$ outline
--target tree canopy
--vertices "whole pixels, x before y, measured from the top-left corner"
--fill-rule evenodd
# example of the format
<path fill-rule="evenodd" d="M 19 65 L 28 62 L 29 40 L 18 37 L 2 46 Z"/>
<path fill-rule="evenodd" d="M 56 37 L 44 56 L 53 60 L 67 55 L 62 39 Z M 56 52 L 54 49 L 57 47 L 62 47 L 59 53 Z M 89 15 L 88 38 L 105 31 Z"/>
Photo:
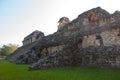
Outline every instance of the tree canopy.
<path fill-rule="evenodd" d="M 3 45 L 0 49 L 0 56 L 6 56 L 14 52 L 18 47 L 18 45 L 14 44 L 9 44 L 7 45 Z"/>

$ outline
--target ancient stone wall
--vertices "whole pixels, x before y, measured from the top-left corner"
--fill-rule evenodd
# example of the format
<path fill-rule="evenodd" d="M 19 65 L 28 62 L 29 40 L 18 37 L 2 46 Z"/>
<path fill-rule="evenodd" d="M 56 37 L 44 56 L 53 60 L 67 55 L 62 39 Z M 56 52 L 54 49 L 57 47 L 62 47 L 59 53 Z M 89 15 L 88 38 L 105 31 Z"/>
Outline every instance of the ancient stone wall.
<path fill-rule="evenodd" d="M 84 36 L 83 39 L 82 47 L 84 48 L 85 47 L 91 46 L 95 46 L 96 36 L 97 35 L 87 35 L 89 36 Z"/>
<path fill-rule="evenodd" d="M 78 49 L 73 52 L 72 53 L 72 49 L 68 48 L 64 49 L 64 51 L 57 53 L 49 55 L 46 57 L 41 58 L 37 63 L 33 63 L 29 68 L 31 69 L 29 70 L 39 69 L 43 69 L 55 67 L 70 66 L 92 66 L 107 67 L 112 67 L 116 68 L 114 67 L 120 68 L 120 46 L 102 46 L 96 47 L 92 46 L 90 47 Z"/>
<path fill-rule="evenodd" d="M 42 48 L 39 53 L 37 50 L 36 54 L 37 53 L 39 57 L 41 57 L 52 54 L 59 52 L 66 46 L 64 45 L 59 45 L 55 46 L 51 46 L 46 48 L 47 47 Z"/>
<path fill-rule="evenodd" d="M 52 46 L 48 48 L 47 47 L 48 53 L 52 53 L 61 51 L 64 47 L 66 45 L 60 45 L 56 46 L 53 46 L 52 48 Z"/>
<path fill-rule="evenodd" d="M 27 37 L 25 40 L 27 41 L 28 40 L 27 44 L 29 44 L 29 45 L 25 45 L 20 48 L 8 57 L 8 60 L 10 60 L 14 62 L 18 61 L 20 63 L 33 63 L 30 67 L 30 69 L 42 69 L 54 67 L 69 66 L 82 66 L 80 65 L 87 66 L 96 66 L 105 67 L 103 66 L 112 67 L 119 67 L 120 69 L 120 12 L 115 12 L 114 14 L 110 14 L 106 11 L 102 9 L 99 7 L 92 9 L 81 14 L 74 20 L 70 22 L 69 21 L 68 19 L 65 19 L 65 17 L 61 18 L 58 22 L 59 22 L 58 31 L 53 34 L 46 36 L 41 39 L 38 39 L 38 41 L 32 40 L 36 42 L 30 42 L 31 40 L 30 36 L 29 35 L 27 40 Z M 30 45 L 29 43 L 30 43 L 32 44 Z M 34 49 L 34 51 L 31 50 Z"/>
<path fill-rule="evenodd" d="M 100 34 L 103 40 L 103 44 L 106 46 L 115 45 L 120 45 L 120 38 L 119 33 L 119 29 L 113 29 L 109 31 L 105 31 Z"/>
<path fill-rule="evenodd" d="M 116 45 L 120 45 L 120 38 L 119 33 L 119 29 L 111 29 L 113 30 L 102 31 L 104 32 L 94 34 L 92 35 L 84 36 L 83 39 L 82 47 L 85 48 L 83 47 L 96 46 L 101 46 L 102 45 L 107 46 Z"/>
<path fill-rule="evenodd" d="M 102 66 L 101 67 L 105 66 L 109 67 L 107 66 L 112 67 L 120 67 L 120 54 L 119 50 L 120 52 L 120 47 L 118 46 L 101 46 L 99 47 L 89 47 L 81 49 L 75 52 L 74 56 L 75 58 L 74 57 L 75 60 L 73 61 L 76 61 L 76 65 L 80 65 L 95 66 L 100 66 L 98 67 Z"/>
<path fill-rule="evenodd" d="M 31 34 L 24 38 L 23 42 L 23 46 L 24 45 L 30 44 L 36 41 L 41 39 L 44 35 L 45 34 L 41 32 L 37 30 L 31 33 Z"/>

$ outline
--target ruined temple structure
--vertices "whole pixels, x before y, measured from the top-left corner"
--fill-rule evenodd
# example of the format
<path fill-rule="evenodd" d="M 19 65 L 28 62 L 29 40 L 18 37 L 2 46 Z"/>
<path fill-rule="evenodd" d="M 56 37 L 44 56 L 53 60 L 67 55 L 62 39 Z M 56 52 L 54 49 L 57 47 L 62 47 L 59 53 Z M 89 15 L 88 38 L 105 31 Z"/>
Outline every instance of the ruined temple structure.
<path fill-rule="evenodd" d="M 69 18 L 65 17 L 63 17 L 59 19 L 58 24 L 59 22 L 58 29 L 59 30 L 61 30 L 64 26 L 70 22 Z"/>
<path fill-rule="evenodd" d="M 40 31 L 37 30 L 33 32 L 24 38 L 23 43 L 23 45 L 31 44 L 31 43 L 41 39 L 44 35 L 44 33 Z"/>
<path fill-rule="evenodd" d="M 41 39 L 34 42 L 30 44 L 21 46 L 21 47 L 16 50 L 13 54 L 9 55 L 6 59 L 11 62 L 17 63 L 21 63 L 30 64 L 29 68 L 30 70 L 39 69 L 43 69 L 56 67 L 71 66 L 92 66 L 105 67 L 109 67 L 120 68 L 120 12 L 118 11 L 116 11 L 112 14 L 109 13 L 103 9 L 99 7 L 98 7 L 87 11 L 79 15 L 77 18 L 70 22 L 68 18 L 64 17 L 59 20 L 58 23 L 59 21 L 58 31 L 53 34 L 46 36 L 42 37 Z M 62 24 L 65 23 L 64 25 Z"/>

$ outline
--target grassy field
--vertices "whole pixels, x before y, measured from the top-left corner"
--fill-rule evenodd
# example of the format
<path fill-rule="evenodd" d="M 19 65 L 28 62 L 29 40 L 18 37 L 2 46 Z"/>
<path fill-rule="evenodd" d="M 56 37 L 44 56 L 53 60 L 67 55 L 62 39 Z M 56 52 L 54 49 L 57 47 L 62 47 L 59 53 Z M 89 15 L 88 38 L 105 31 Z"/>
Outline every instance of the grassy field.
<path fill-rule="evenodd" d="M 120 80 L 120 69 L 108 68 L 104 68 L 88 67 L 71 67 L 57 68 L 45 70 L 31 71 L 28 70 L 28 65 L 18 65 L 9 63 L 3 60 L 0 60 L 0 80 Z"/>

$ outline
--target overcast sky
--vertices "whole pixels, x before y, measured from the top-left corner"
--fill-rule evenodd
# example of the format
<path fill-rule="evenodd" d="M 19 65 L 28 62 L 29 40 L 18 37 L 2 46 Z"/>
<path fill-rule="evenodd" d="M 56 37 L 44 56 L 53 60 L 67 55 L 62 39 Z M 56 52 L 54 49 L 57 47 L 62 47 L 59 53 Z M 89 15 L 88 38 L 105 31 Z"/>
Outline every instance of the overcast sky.
<path fill-rule="evenodd" d="M 71 20 L 75 19 L 79 14 L 92 8 L 98 7 L 99 6 L 104 9 L 111 13 L 112 13 L 116 10 L 120 10 L 120 1 L 118 0 L 0 0 L 0 46 L 4 44 L 12 43 L 22 45 L 22 42 L 25 36 L 26 36 L 32 32 L 36 30 L 37 30 L 41 31 L 45 33 L 45 35 L 51 34 L 57 31 L 57 27 L 59 18 L 63 17 L 63 16 L 67 17 Z"/>

